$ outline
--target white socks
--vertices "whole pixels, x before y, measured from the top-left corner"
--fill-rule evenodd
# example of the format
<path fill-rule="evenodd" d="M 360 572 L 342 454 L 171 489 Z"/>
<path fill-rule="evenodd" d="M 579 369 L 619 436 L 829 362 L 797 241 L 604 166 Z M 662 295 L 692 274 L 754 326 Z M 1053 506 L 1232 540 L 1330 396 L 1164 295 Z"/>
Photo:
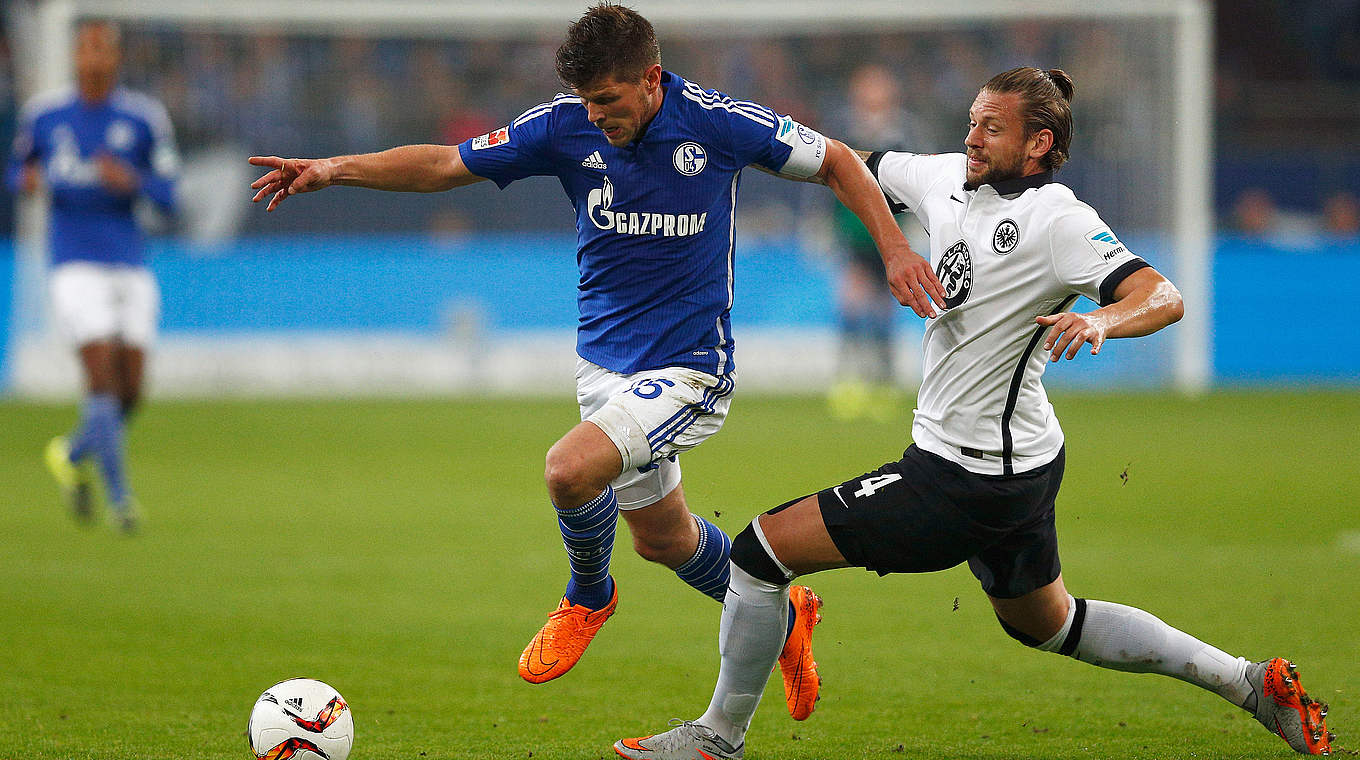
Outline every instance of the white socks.
<path fill-rule="evenodd" d="M 789 601 L 789 584 L 775 585 L 751 576 L 733 563 L 721 619 L 719 642 L 721 666 L 713 698 L 706 712 L 697 722 L 712 729 L 733 746 L 740 746 L 785 642 Z"/>
<path fill-rule="evenodd" d="M 1126 672 L 1163 674 L 1185 681 L 1218 694 L 1236 706 L 1243 706 L 1254 693 L 1246 678 L 1247 661 L 1228 654 L 1170 626 L 1145 611 L 1124 605 L 1096 600 L 1076 600 L 1069 596 L 1069 613 L 1062 629 L 1037 649 L 1069 655 L 1093 665 Z M 787 627 L 789 583 L 777 585 L 755 578 L 733 563 L 721 619 L 719 642 L 721 665 L 715 691 L 707 710 L 696 722 L 712 729 L 733 746 L 740 746 L 785 642 Z"/>
<path fill-rule="evenodd" d="M 1064 646 L 1073 626 L 1078 603 L 1069 596 L 1069 615 L 1063 629 L 1051 639 L 1037 647 L 1045 651 L 1061 651 L 1092 665 L 1126 672 L 1163 674 L 1191 683 L 1218 694 L 1236 706 L 1242 706 L 1253 692 L 1245 677 L 1248 661 L 1230 655 L 1170 626 L 1143 610 L 1119 604 L 1094 600 L 1084 600 L 1085 610 L 1075 646 Z"/>

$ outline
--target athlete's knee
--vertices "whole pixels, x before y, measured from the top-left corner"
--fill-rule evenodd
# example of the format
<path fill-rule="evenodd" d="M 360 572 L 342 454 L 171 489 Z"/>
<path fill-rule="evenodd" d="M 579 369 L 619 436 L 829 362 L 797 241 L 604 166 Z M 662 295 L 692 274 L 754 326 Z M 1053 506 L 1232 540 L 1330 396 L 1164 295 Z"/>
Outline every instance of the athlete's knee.
<path fill-rule="evenodd" d="M 550 448 L 545 457 L 545 481 L 555 504 L 561 507 L 570 502 L 590 500 L 604 490 L 620 473 L 620 458 L 617 450 L 607 438 L 602 442 L 585 440 L 581 436 L 570 433 Z"/>
<path fill-rule="evenodd" d="M 1073 655 L 1081 638 L 1085 622 L 1087 604 L 1086 600 L 1068 595 L 1060 615 L 1050 619 L 1027 621 L 1026 630 L 1022 630 L 1018 627 L 1010 623 L 997 613 L 997 621 L 1006 633 L 1028 647 L 1069 656 Z"/>
<path fill-rule="evenodd" d="M 1008 635 L 1025 645 L 1036 648 L 1062 631 L 1067 620 L 1072 602 L 1070 596 L 1064 593 L 1058 598 L 1034 594 L 1015 600 L 1009 600 L 1003 604 L 994 600 L 994 610 L 999 624 Z"/>
<path fill-rule="evenodd" d="M 1036 648 L 1043 642 L 1039 639 L 1030 635 L 1010 624 L 997 613 L 996 618 L 1003 631 L 1012 638 L 1018 641 L 1028 647 Z"/>
<path fill-rule="evenodd" d="M 785 585 L 791 581 L 792 577 L 765 546 L 758 533 L 759 527 L 754 519 L 746 528 L 733 539 L 730 556 L 731 562 L 751 576 L 775 585 Z"/>
<path fill-rule="evenodd" d="M 91 395 L 117 395 L 119 390 L 112 374 L 100 370 L 87 367 L 85 380 L 87 393 Z"/>
<path fill-rule="evenodd" d="M 109 342 L 100 340 L 81 345 L 78 351 L 85 377 L 87 389 L 91 394 L 114 394 L 119 390 L 115 366 L 113 346 Z"/>
<path fill-rule="evenodd" d="M 560 454 L 557 446 L 550 448 L 545 457 L 544 480 L 550 492 L 555 492 L 570 486 L 574 480 L 576 470 L 570 464 L 565 457 Z"/>
<path fill-rule="evenodd" d="M 139 405 L 140 401 L 140 394 L 136 391 L 128 391 L 126 390 L 119 394 L 120 413 L 123 419 L 129 419 Z"/>
<path fill-rule="evenodd" d="M 551 448 L 546 455 L 544 477 L 548 490 L 555 502 L 565 499 L 589 498 L 604 487 L 595 488 L 585 466 L 584 458 L 565 449 L 559 444 Z"/>

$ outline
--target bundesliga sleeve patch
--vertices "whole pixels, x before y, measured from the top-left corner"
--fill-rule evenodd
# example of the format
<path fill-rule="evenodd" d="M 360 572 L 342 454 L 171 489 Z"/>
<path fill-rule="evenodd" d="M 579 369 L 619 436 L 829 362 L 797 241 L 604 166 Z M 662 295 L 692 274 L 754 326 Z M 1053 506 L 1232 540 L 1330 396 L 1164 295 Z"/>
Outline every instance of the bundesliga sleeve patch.
<path fill-rule="evenodd" d="M 1126 248 L 1108 228 L 1103 227 L 1090 231 L 1085 236 L 1086 242 L 1090 245 L 1095 254 L 1105 261 L 1109 261 L 1126 252 Z"/>
<path fill-rule="evenodd" d="M 509 144 L 511 140 L 508 126 L 506 126 L 487 134 L 473 138 L 471 142 L 471 150 L 478 150 Z"/>

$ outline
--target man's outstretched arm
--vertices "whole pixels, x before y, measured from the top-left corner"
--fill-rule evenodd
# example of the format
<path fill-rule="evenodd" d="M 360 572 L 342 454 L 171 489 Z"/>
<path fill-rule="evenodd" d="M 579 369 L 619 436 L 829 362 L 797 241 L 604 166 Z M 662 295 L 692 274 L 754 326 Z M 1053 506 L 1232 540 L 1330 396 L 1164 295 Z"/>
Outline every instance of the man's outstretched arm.
<path fill-rule="evenodd" d="M 457 146 L 427 145 L 408 145 L 376 153 L 340 156 L 320 159 L 282 158 L 274 156 L 252 156 L 249 163 L 271 169 L 252 183 L 250 188 L 258 190 L 252 200 L 256 202 L 269 198 L 266 211 L 273 211 L 287 196 L 319 190 L 332 185 L 346 185 L 393 191 L 422 192 L 436 192 L 474 183 L 485 178 L 475 175 L 465 166 Z"/>
<path fill-rule="evenodd" d="M 871 235 L 883 259 L 890 289 L 900 303 L 913 309 L 918 316 L 933 317 L 938 314 L 930 300 L 943 309 L 945 301 L 945 292 L 927 260 L 912 251 L 888 207 L 882 191 L 858 153 L 839 141 L 827 138 L 827 155 L 815 179 L 831 188 L 843 205 L 856 214 Z"/>

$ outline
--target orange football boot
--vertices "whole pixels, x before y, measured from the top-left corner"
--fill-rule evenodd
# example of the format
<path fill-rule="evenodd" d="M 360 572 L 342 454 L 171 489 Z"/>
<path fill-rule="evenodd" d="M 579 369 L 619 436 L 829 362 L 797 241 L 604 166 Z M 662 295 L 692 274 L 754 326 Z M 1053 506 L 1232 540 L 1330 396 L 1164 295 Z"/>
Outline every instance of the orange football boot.
<path fill-rule="evenodd" d="M 822 619 L 819 609 L 824 602 L 807 586 L 795 585 L 790 588 L 790 599 L 795 611 L 795 621 L 778 661 L 783 680 L 787 707 L 792 718 L 799 721 L 807 719 L 813 711 L 818 700 L 821 681 L 811 649 L 813 629 Z"/>
<path fill-rule="evenodd" d="M 576 664 L 595 635 L 616 609 L 618 598 L 617 583 L 608 604 L 599 610 L 592 610 L 583 606 L 571 604 L 564 596 L 555 611 L 550 614 L 548 620 L 523 651 L 519 660 L 518 670 L 521 677 L 531 683 L 543 683 L 563 675 Z"/>

